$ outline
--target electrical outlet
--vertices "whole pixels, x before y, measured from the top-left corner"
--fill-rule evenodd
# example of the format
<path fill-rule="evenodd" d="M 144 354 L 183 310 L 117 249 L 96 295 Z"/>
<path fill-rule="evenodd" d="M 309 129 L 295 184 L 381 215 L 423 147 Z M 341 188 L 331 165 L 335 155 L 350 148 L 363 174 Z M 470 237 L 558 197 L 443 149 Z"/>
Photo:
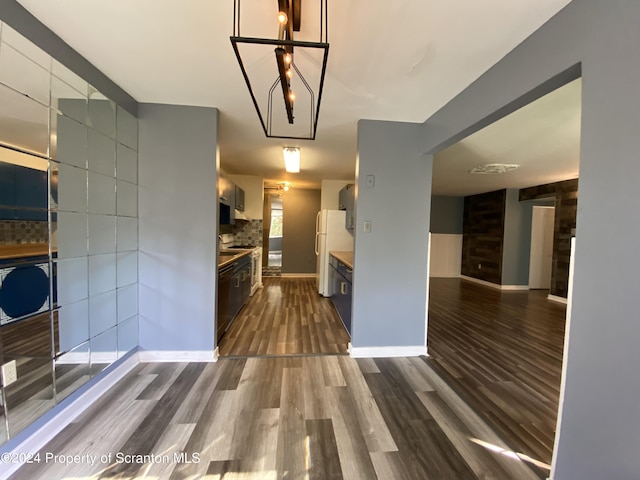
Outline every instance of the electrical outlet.
<path fill-rule="evenodd" d="M 17 381 L 17 371 L 15 359 L 11 361 L 6 363 L 2 365 L 2 386 L 6 387 Z"/>

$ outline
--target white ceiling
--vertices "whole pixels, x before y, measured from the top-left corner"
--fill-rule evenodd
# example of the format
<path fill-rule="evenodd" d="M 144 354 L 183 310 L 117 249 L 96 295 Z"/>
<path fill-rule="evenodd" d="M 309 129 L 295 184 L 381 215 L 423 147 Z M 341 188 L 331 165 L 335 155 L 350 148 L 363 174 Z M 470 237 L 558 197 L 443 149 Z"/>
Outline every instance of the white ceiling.
<path fill-rule="evenodd" d="M 437 195 L 462 196 L 487 192 L 505 188 L 520 188 L 545 184 L 578 177 L 582 80 L 578 79 L 556 90 L 438 153 L 434 158 L 432 194 Z M 520 165 L 518 169 L 501 174 L 472 174 L 468 171 L 478 165 L 500 163 Z"/>
<path fill-rule="evenodd" d="M 357 122 L 360 118 L 413 122 L 423 122 L 562 8 L 570 0 L 458 0 L 454 2 L 447 0 L 329 0 L 329 58 L 316 141 L 295 141 L 265 138 L 230 44 L 233 22 L 233 0 L 143 0 L 129 1 L 97 0 L 18 0 L 23 6 L 99 69 L 140 102 L 176 104 L 219 107 L 221 113 L 220 146 L 222 167 L 230 173 L 258 175 L 270 180 L 289 180 L 299 187 L 319 185 L 321 179 L 353 179 L 355 170 Z M 281 147 L 294 143 L 302 149 L 302 172 L 284 175 Z M 275 22 L 278 0 L 269 0 L 273 5 L 273 20 L 258 13 L 266 0 L 242 0 L 243 12 L 249 11 L 249 21 Z M 543 156 L 546 137 L 539 139 L 527 138 L 523 132 L 518 138 L 521 144 Z M 491 150 L 491 163 L 504 161 L 499 154 L 510 154 L 506 163 L 514 163 L 511 148 L 503 141 Z M 481 142 L 449 147 L 457 156 L 465 149 L 482 156 Z M 543 122 L 534 129 L 519 129 L 532 134 L 545 130 Z M 304 0 L 303 9 L 315 7 L 317 0 Z M 454 193 L 449 186 L 441 191 Z"/>

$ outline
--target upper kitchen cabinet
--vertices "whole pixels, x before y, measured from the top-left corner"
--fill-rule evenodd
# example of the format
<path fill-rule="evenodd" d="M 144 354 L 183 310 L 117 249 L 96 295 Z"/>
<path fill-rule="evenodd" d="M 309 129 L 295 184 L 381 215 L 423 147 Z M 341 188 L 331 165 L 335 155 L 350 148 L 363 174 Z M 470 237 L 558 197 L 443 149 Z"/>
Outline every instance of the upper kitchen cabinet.
<path fill-rule="evenodd" d="M 241 218 L 245 220 L 261 220 L 263 215 L 263 199 L 264 195 L 263 184 L 263 178 L 258 176 L 246 175 L 229 175 L 230 179 L 236 186 L 236 190 L 235 207 L 238 213 L 237 218 Z"/>
<path fill-rule="evenodd" d="M 339 191 L 339 209 L 346 211 L 345 223 L 345 227 L 349 229 L 353 229 L 355 225 L 355 184 L 349 184 Z"/>
<path fill-rule="evenodd" d="M 218 183 L 219 199 L 220 203 L 229 206 L 234 206 L 235 202 L 235 186 L 226 174 L 220 172 Z"/>
<path fill-rule="evenodd" d="M 219 224 L 231 224 L 235 223 L 235 185 L 224 172 L 220 171 L 218 179 L 219 205 Z"/>
<path fill-rule="evenodd" d="M 236 185 L 234 186 L 235 196 L 235 209 L 241 212 L 244 212 L 245 208 L 245 194 L 244 190 L 240 187 Z"/>

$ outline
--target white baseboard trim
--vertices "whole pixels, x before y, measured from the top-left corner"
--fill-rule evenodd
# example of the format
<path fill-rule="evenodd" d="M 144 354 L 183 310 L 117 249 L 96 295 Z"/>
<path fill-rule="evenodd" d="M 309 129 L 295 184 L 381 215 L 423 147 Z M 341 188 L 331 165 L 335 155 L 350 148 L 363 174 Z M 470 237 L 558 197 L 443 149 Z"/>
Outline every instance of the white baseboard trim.
<path fill-rule="evenodd" d="M 501 285 L 475 278 L 464 275 L 460 275 L 461 279 L 476 283 L 496 289 L 504 291 L 528 291 L 529 289 L 528 285 Z"/>
<path fill-rule="evenodd" d="M 547 297 L 548 300 L 567 305 L 567 298 L 562 297 L 554 295 L 549 294 Z"/>
<path fill-rule="evenodd" d="M 372 347 L 353 347 L 349 341 L 348 352 L 352 358 L 375 358 L 398 357 L 409 357 L 422 356 L 427 354 L 427 350 L 426 346 L 394 346 Z"/>
<path fill-rule="evenodd" d="M 140 363 L 147 363 L 178 362 L 214 362 L 218 360 L 217 349 L 213 351 L 163 351 L 141 350 L 139 352 Z"/>
<path fill-rule="evenodd" d="M 310 273 L 281 273 L 280 277 L 287 278 L 316 278 L 318 274 Z"/>
<path fill-rule="evenodd" d="M 121 364 L 74 400 L 67 405 L 56 415 L 8 453 L 17 454 L 17 458 L 30 458 L 36 452 L 40 451 L 44 446 L 110 389 L 128 373 L 139 364 L 138 354 L 134 353 Z M 0 462 L 0 478 L 7 478 L 25 463 L 8 463 Z"/>
<path fill-rule="evenodd" d="M 430 278 L 459 278 L 463 277 L 459 274 L 455 274 L 451 273 L 453 274 L 440 274 L 430 275 Z"/>
<path fill-rule="evenodd" d="M 506 291 L 528 291 L 529 289 L 530 288 L 526 285 L 501 285 L 501 290 Z"/>

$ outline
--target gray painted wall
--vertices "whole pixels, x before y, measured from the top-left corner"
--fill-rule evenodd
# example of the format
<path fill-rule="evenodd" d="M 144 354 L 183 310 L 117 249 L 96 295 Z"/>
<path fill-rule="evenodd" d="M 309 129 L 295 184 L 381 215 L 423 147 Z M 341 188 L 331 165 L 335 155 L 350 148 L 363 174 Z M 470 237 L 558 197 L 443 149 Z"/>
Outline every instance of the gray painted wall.
<path fill-rule="evenodd" d="M 507 189 L 505 203 L 505 215 L 502 272 L 502 285 L 526 286 L 529 282 L 529 272 L 531 241 L 532 206 L 519 202 L 519 189 Z"/>
<path fill-rule="evenodd" d="M 283 196 L 283 227 L 282 250 L 283 254 L 282 265 L 282 273 L 308 273 L 312 274 L 316 272 L 315 237 L 316 217 L 321 205 L 321 191 L 309 189 L 291 189 Z"/>
<path fill-rule="evenodd" d="M 439 111 L 424 123 L 421 135 L 423 151 L 432 153 L 500 117 L 583 72 L 580 184 L 575 263 L 575 278 L 571 308 L 571 322 L 565 354 L 564 390 L 554 466 L 554 480 L 640 479 L 640 421 L 638 369 L 640 364 L 638 305 L 640 258 L 637 252 L 637 240 L 640 236 L 640 223 L 628 221 L 637 217 L 637 206 L 640 202 L 640 164 L 637 160 L 640 149 L 640 96 L 638 86 L 640 75 L 640 30 L 637 26 L 640 18 L 640 1 L 575 0 Z"/>
<path fill-rule="evenodd" d="M 145 350 L 164 351 L 214 352 L 215 295 L 217 274 L 216 259 L 217 212 L 217 170 L 219 163 L 217 148 L 218 124 L 218 109 L 212 108 L 148 104 L 141 104 L 139 108 L 139 273 L 140 347 Z"/>
<path fill-rule="evenodd" d="M 431 201 L 431 212 L 430 229 L 431 233 L 442 234 L 463 234 L 463 228 L 464 197 L 438 196 L 432 196 Z"/>
<path fill-rule="evenodd" d="M 430 216 L 432 157 L 422 155 L 418 147 L 418 135 L 422 127 L 417 124 L 361 120 L 358 124 L 358 155 L 356 181 L 357 214 L 355 236 L 352 336 L 353 347 L 402 346 L 425 346 L 426 312 L 426 297 L 428 281 L 427 262 L 428 254 L 427 250 Z M 375 175 L 375 187 L 366 188 L 366 175 Z M 363 233 L 364 220 L 371 221 L 371 233 Z M 407 235 L 407 220 L 412 227 Z"/>

